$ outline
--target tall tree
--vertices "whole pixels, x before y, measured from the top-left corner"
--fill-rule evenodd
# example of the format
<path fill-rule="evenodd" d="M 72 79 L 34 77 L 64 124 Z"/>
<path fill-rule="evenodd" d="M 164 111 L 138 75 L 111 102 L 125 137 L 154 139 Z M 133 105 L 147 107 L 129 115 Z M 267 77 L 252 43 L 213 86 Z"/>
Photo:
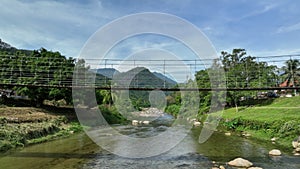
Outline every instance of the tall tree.
<path fill-rule="evenodd" d="M 277 82 L 276 72 L 277 66 L 270 66 L 265 62 L 258 62 L 255 57 L 250 56 L 246 56 L 246 49 L 233 49 L 232 53 L 223 52 L 221 57 L 227 80 L 227 87 L 230 88 L 262 87 L 266 87 L 275 86 Z M 240 98 L 249 94 L 249 92 L 245 91 L 244 92 L 238 91 L 227 91 L 227 102 L 231 103 L 231 105 L 235 105 L 236 111 L 240 100 Z"/>
<path fill-rule="evenodd" d="M 281 75 L 284 77 L 284 80 L 287 80 L 287 84 L 288 86 L 292 85 L 294 88 L 296 85 L 296 81 L 297 81 L 300 74 L 300 67 L 299 69 L 300 64 L 299 60 L 295 59 L 293 60 L 291 59 L 285 62 L 285 66 L 282 67 L 282 70 L 285 72 Z"/>

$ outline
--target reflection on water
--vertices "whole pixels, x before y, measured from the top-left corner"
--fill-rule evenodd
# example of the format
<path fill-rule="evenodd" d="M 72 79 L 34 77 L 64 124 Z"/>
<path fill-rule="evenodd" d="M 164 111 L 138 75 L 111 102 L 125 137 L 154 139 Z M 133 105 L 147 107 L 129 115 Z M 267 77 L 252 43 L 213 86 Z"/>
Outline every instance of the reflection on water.
<path fill-rule="evenodd" d="M 147 158 L 133 159 L 121 157 L 110 153 L 102 149 L 94 143 L 84 134 L 78 134 L 68 138 L 31 146 L 4 156 L 0 157 L 0 168 L 11 169 L 26 169 L 57 168 L 61 169 L 82 168 L 86 169 L 95 168 L 105 168 L 109 169 L 114 168 L 146 169 L 161 168 L 165 169 L 174 168 L 210 168 L 213 166 L 212 161 L 222 164 L 227 168 L 226 163 L 236 157 L 243 157 L 254 163 L 254 165 L 264 168 L 283 168 L 296 169 L 300 168 L 300 161 L 299 157 L 295 157 L 285 151 L 282 157 L 272 157 L 268 156 L 268 151 L 277 147 L 271 144 L 262 143 L 248 139 L 235 136 L 226 136 L 222 133 L 215 132 L 207 142 L 200 144 L 197 142 L 201 128 L 194 128 L 188 134 L 184 140 L 178 145 L 169 151 L 158 156 Z M 118 131 L 131 137 L 145 137 L 158 135 L 166 131 L 168 127 L 160 124 L 161 125 L 145 126 L 114 126 Z M 107 135 L 104 130 L 98 130 L 99 136 L 105 138 Z M 107 143 L 110 144 L 116 144 L 112 141 Z M 181 134 L 179 131 L 177 134 Z"/>

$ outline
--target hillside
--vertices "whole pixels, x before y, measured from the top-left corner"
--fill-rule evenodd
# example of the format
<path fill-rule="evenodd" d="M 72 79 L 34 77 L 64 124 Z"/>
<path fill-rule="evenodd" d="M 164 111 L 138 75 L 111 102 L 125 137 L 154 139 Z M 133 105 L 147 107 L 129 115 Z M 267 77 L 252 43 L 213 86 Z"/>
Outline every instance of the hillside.
<path fill-rule="evenodd" d="M 130 81 L 131 81 L 130 87 L 138 87 L 136 86 L 142 87 L 171 87 L 176 86 L 177 82 L 168 77 L 163 75 L 163 74 L 156 72 L 152 72 L 146 68 L 142 67 L 138 67 L 125 72 L 120 72 L 117 70 L 113 68 L 111 68 L 91 69 L 91 71 L 103 76 L 107 77 L 109 79 L 114 79 L 115 82 L 118 82 L 124 86 L 126 83 L 126 79 Z"/>
<path fill-rule="evenodd" d="M 117 70 L 113 68 L 103 68 L 101 69 L 92 69 L 91 71 L 106 77 L 112 79 L 114 75 L 114 74 L 118 74 L 121 73 Z"/>
<path fill-rule="evenodd" d="M 0 39 L 0 49 L 8 49 L 15 48 L 13 47 L 9 44 L 5 42 Z"/>
<path fill-rule="evenodd" d="M 114 85 L 122 87 L 137 88 L 154 88 L 152 89 L 159 88 L 167 87 L 171 88 L 175 86 L 175 85 L 161 79 L 156 76 L 146 68 L 142 67 L 138 67 L 122 73 L 115 75 L 113 81 Z M 138 109 L 148 107 L 150 106 L 149 97 L 149 95 L 150 91 L 136 90 L 130 90 L 129 95 L 130 98 L 133 105 Z M 165 92 L 166 96 L 170 94 L 170 92 Z"/>
<path fill-rule="evenodd" d="M 32 50 L 20 49 L 18 49 L 14 47 L 8 43 L 3 41 L 0 38 L 0 55 L 5 54 L 13 55 L 17 53 L 17 52 L 22 53 L 26 55 L 30 55 L 32 52 Z"/>
<path fill-rule="evenodd" d="M 154 75 L 159 78 L 165 81 L 170 84 L 176 85 L 178 83 L 176 81 L 162 74 L 157 72 L 153 72 Z"/>
<path fill-rule="evenodd" d="M 114 78 L 115 82 L 119 85 L 124 86 L 136 87 L 145 88 L 155 88 L 170 87 L 174 87 L 175 84 L 173 83 L 169 83 L 169 81 L 166 81 L 156 76 L 156 75 L 146 68 L 142 67 L 138 67 L 122 73 L 116 75 Z"/>
<path fill-rule="evenodd" d="M 223 126 L 230 130 L 241 131 L 249 133 L 255 138 L 269 141 L 273 138 L 276 138 L 276 143 L 287 147 L 291 147 L 291 142 L 300 135 L 300 113 L 299 109 L 300 105 L 300 97 L 299 97 L 270 99 L 262 102 L 260 105 L 248 107 L 240 107 L 238 112 L 233 108 L 226 109 L 223 113 L 221 123 L 222 124 L 218 126 Z"/>

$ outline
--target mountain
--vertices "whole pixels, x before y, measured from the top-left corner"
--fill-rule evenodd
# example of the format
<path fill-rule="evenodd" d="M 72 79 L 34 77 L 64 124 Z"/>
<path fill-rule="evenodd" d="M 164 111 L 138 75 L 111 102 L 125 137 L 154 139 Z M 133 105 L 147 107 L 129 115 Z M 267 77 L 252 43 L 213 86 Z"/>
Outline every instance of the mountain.
<path fill-rule="evenodd" d="M 171 87 L 176 86 L 177 82 L 166 76 L 160 73 L 156 72 L 152 72 L 146 68 L 142 67 L 137 67 L 126 72 L 122 72 L 122 73 L 117 70 L 113 68 L 92 69 L 91 71 L 98 74 L 98 75 L 102 75 L 110 79 L 114 79 L 114 81 L 119 83 L 119 84 L 123 86 L 125 85 L 129 86 L 128 82 L 130 82 L 130 86 L 133 87 L 159 87 L 157 88 L 164 87 Z"/>
<path fill-rule="evenodd" d="M 5 42 L 0 39 L 0 49 L 8 49 L 15 48 L 13 47 L 9 44 Z"/>
<path fill-rule="evenodd" d="M 170 84 L 176 85 L 178 83 L 176 81 L 162 74 L 157 72 L 153 72 L 154 75 L 159 78 L 169 83 Z"/>
<path fill-rule="evenodd" d="M 0 39 L 0 53 L 3 54 L 8 55 L 6 54 L 10 55 L 14 55 L 18 52 L 26 55 L 30 55 L 32 52 L 32 50 L 18 49 L 5 42 Z"/>
<path fill-rule="evenodd" d="M 105 76 L 111 79 L 113 78 L 114 74 L 118 74 L 121 73 L 117 70 L 113 68 L 104 68 L 100 69 L 92 69 L 91 71 L 98 74 Z"/>
<path fill-rule="evenodd" d="M 165 81 L 164 76 L 162 74 L 156 73 L 156 75 L 149 70 L 149 69 L 142 67 L 136 67 L 136 68 L 129 70 L 129 71 L 117 74 L 116 75 L 114 78 L 115 82 L 119 85 L 124 86 L 146 88 L 156 88 L 173 87 L 176 85 L 176 81 L 175 83 L 168 80 Z"/>
<path fill-rule="evenodd" d="M 142 90 L 130 90 L 129 93 L 129 98 L 136 109 L 140 109 L 142 107 L 150 107 L 151 105 L 150 100 L 149 98 L 152 91 L 146 91 L 141 89 L 144 88 L 156 89 L 163 88 L 173 88 L 175 85 L 158 77 L 148 69 L 143 67 L 136 67 L 136 68 L 129 70 L 130 71 L 120 73 L 113 77 L 113 83 L 117 86 L 127 88 L 138 88 Z M 171 92 L 165 92 L 163 93 L 167 96 L 171 94 Z"/>

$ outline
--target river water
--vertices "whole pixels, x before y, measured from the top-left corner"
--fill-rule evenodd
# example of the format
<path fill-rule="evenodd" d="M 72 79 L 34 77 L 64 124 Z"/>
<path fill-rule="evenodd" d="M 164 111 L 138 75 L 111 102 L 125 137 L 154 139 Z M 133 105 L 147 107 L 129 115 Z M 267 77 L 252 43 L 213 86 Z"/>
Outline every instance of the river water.
<path fill-rule="evenodd" d="M 293 156 L 292 153 L 283 150 L 283 155 L 279 157 L 269 157 L 268 152 L 272 149 L 279 147 L 271 143 L 261 142 L 237 136 L 225 136 L 224 133 L 216 132 L 210 137 L 208 141 L 202 144 L 197 143 L 201 128 L 193 128 L 181 142 L 175 147 L 169 151 L 157 156 L 137 159 L 121 157 L 113 154 L 103 149 L 96 144 L 84 133 L 76 134 L 70 137 L 36 145 L 31 146 L 5 154 L 0 157 L 0 169 L 62 169 L 80 168 L 87 169 L 101 168 L 106 169 L 156 169 L 158 168 L 167 169 L 171 168 L 190 169 L 209 169 L 216 165 L 222 165 L 226 168 L 231 168 L 225 163 L 237 157 L 245 158 L 252 162 L 256 166 L 266 169 L 278 168 L 283 169 L 300 169 L 300 157 Z M 167 125 L 156 123 L 155 125 L 127 126 L 114 126 L 118 131 L 131 137 L 146 137 L 155 135 L 163 132 L 168 129 Z M 98 130 L 101 134 L 101 129 Z"/>

